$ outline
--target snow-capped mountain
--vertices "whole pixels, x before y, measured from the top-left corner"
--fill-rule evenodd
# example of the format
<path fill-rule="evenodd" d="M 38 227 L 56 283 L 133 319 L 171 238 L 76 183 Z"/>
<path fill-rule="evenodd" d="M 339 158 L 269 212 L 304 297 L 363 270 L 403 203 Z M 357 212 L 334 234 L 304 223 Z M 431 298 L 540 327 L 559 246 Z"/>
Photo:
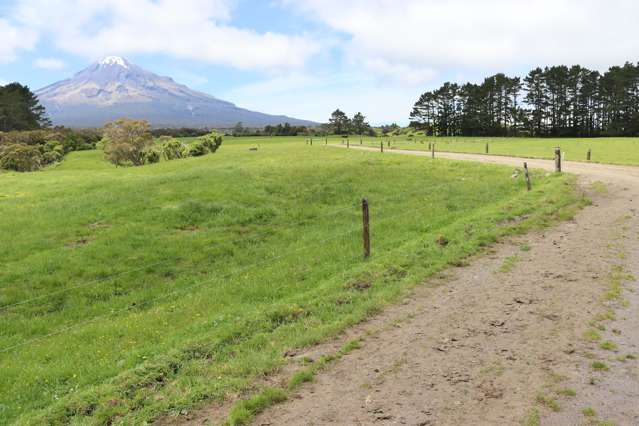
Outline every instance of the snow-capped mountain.
<path fill-rule="evenodd" d="M 79 72 L 72 78 L 55 83 L 36 91 L 37 96 L 46 109 L 53 123 L 73 127 L 98 127 L 117 118 L 126 117 L 148 120 L 154 127 L 230 127 L 241 121 L 247 127 L 259 127 L 269 124 L 273 125 L 287 122 L 293 125 L 313 125 L 317 123 L 283 116 L 269 115 L 240 108 L 229 102 L 218 99 L 210 95 L 192 90 L 168 77 L 162 77 L 141 68 L 120 57 L 108 56 Z"/>

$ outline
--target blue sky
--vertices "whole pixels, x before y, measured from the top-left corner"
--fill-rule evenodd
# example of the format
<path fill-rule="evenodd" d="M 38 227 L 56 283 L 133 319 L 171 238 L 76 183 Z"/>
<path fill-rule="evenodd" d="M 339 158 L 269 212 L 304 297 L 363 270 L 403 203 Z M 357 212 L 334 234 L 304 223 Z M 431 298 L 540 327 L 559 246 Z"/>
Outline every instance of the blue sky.
<path fill-rule="evenodd" d="M 476 81 L 496 71 L 520 75 L 535 66 L 577 63 L 604 71 L 608 66 L 639 59 L 639 39 L 634 33 L 639 21 L 639 6 L 632 0 L 350 0 L 77 0 L 0 0 L 0 83 L 19 81 L 36 89 L 72 75 L 105 55 L 119 55 L 153 72 L 169 76 L 193 88 L 256 110 L 322 121 L 337 107 L 351 114 L 361 110 L 373 124 L 396 122 L 405 124 L 412 105 L 422 91 L 436 87 L 446 80 Z"/>

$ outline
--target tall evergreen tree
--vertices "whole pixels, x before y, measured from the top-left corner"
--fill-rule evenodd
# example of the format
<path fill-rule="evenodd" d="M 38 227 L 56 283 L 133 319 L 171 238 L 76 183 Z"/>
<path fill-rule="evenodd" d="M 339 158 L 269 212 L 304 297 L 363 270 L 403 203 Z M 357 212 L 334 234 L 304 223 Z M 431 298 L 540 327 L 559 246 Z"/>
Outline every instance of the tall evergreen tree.
<path fill-rule="evenodd" d="M 533 69 L 522 79 L 499 74 L 488 77 L 479 85 L 470 83 L 462 85 L 446 82 L 439 89 L 421 94 L 410 114 L 411 125 L 430 134 L 446 136 L 460 135 L 477 136 L 501 136 L 527 134 L 533 136 L 639 136 L 639 64 L 626 63 L 622 66 L 613 66 L 604 74 L 576 65 L 571 67 L 557 66 Z"/>
<path fill-rule="evenodd" d="M 50 126 L 50 122 L 46 116 L 45 108 L 40 104 L 37 98 L 28 87 L 17 83 L 12 83 L 5 86 L 0 86 L 0 131 L 25 130 L 33 130 Z"/>
<path fill-rule="evenodd" d="M 329 120 L 329 124 L 334 134 L 343 134 L 349 132 L 350 128 L 350 121 L 348 117 L 344 112 L 337 108 L 331 115 Z"/>

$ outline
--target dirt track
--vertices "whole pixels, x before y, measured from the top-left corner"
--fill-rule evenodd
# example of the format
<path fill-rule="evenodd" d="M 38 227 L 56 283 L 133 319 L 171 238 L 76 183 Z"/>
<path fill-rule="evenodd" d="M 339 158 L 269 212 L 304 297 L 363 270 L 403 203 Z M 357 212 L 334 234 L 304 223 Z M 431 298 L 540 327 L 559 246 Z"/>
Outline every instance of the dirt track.
<path fill-rule="evenodd" d="M 456 425 L 518 425 L 528 419 L 534 422 L 537 411 L 541 425 L 595 424 L 606 419 L 617 425 L 639 425 L 639 361 L 634 357 L 639 356 L 639 301 L 638 282 L 628 274 L 639 275 L 639 168 L 570 162 L 564 162 L 564 171 L 579 175 L 581 186 L 594 203 L 579 213 L 574 221 L 496 245 L 490 254 L 477 257 L 466 267 L 456 268 L 420 287 L 402 304 L 390 308 L 369 321 L 348 331 L 343 337 L 299 356 L 315 357 L 332 351 L 344 341 L 357 337 L 363 339 L 363 346 L 318 375 L 314 383 L 304 386 L 294 398 L 261 414 L 254 423 L 260 425 L 357 425 L 361 424 Z M 437 152 L 436 157 L 520 166 L 525 159 Z M 622 282 L 624 301 L 605 301 L 604 295 L 614 282 Z M 526 159 L 531 168 L 553 169 L 553 161 Z M 589 340 L 583 337 L 594 327 L 600 328 L 601 340 Z M 391 150 L 386 153 L 431 156 L 428 152 Z M 604 361 L 609 371 L 595 371 L 591 364 L 597 360 Z M 613 350 L 602 350 L 599 344 L 608 339 L 618 347 Z M 605 182 L 608 191 L 592 190 L 594 181 Z M 514 259 L 511 270 L 500 272 L 506 258 Z M 616 312 L 616 320 L 603 317 L 610 307 Z M 584 416 L 583 408 L 594 408 L 595 417 Z"/>

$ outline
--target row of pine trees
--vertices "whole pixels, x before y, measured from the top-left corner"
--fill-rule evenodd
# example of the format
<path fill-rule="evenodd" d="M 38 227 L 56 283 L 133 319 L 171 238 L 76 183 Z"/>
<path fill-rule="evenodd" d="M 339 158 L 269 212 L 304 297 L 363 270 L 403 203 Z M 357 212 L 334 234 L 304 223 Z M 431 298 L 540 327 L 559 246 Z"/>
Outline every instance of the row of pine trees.
<path fill-rule="evenodd" d="M 447 82 L 438 89 L 421 95 L 410 115 L 411 126 L 425 130 L 429 135 L 452 136 L 526 136 L 549 137 L 639 136 L 639 65 L 627 64 L 613 67 L 603 74 L 578 65 L 537 68 L 529 72 L 523 79 L 499 74 L 487 78 L 480 84 L 467 83 L 462 85 Z"/>

